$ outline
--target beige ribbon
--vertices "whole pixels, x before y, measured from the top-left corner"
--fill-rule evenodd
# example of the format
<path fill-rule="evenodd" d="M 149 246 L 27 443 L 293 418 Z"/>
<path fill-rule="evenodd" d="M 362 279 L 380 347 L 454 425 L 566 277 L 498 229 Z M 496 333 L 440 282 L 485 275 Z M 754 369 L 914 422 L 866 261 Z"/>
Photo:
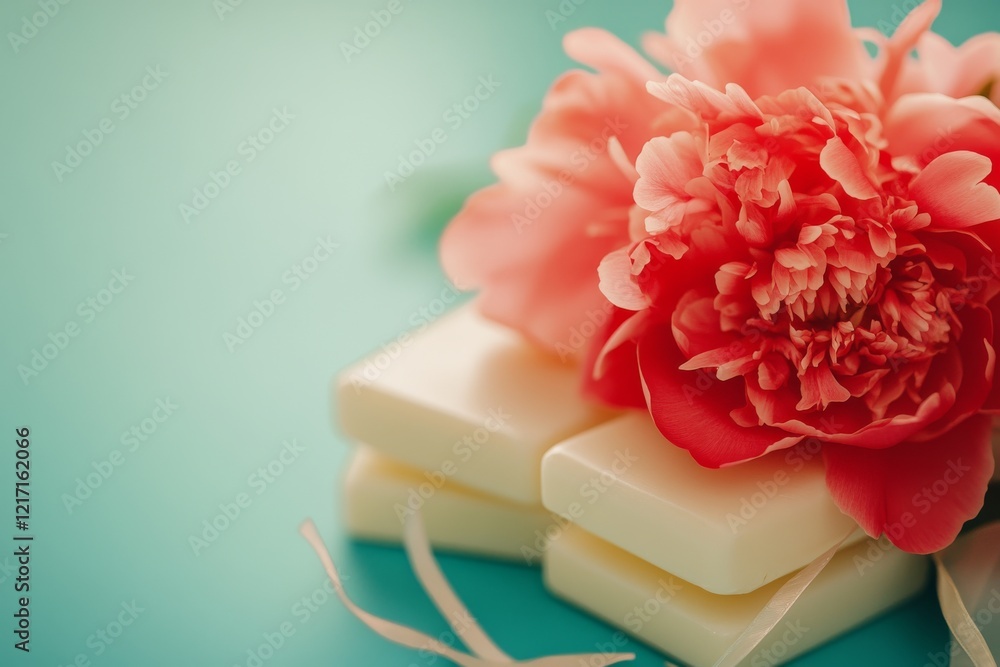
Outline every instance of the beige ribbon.
<path fill-rule="evenodd" d="M 419 581 L 442 615 L 473 654 L 463 654 L 424 633 L 368 613 L 352 602 L 344 591 L 339 574 L 312 521 L 307 519 L 300 528 L 300 532 L 317 553 L 341 601 L 352 614 L 385 639 L 410 648 L 428 650 L 463 667 L 576 667 L 599 657 L 606 666 L 634 659 L 634 654 L 584 654 L 552 656 L 519 662 L 498 648 L 476 622 L 447 581 L 433 556 L 419 511 L 410 517 L 404 527 L 404 544 L 411 564 Z M 995 522 L 960 538 L 949 548 L 934 555 L 938 576 L 938 594 L 943 614 L 961 653 L 952 658 L 952 667 L 998 667 L 994 654 L 1000 650 L 1000 522 Z M 853 529 L 839 542 L 783 584 L 730 648 L 719 659 L 713 667 L 737 667 L 783 619 L 791 608 L 853 534 Z"/>
<path fill-rule="evenodd" d="M 424 633 L 368 613 L 352 602 L 345 593 L 339 574 L 312 521 L 307 519 L 300 527 L 300 532 L 317 553 L 341 601 L 350 612 L 379 635 L 392 642 L 414 649 L 424 649 L 446 658 L 463 667 L 577 667 L 599 657 L 604 665 L 610 665 L 634 659 L 635 654 L 585 654 L 552 656 L 519 662 L 507 655 L 496 646 L 472 617 L 445 579 L 432 554 L 419 511 L 408 518 L 404 532 L 404 543 L 412 566 L 421 584 L 454 631 L 472 652 L 472 655 L 461 653 Z"/>
<path fill-rule="evenodd" d="M 714 667 L 735 667 L 751 653 L 783 619 L 794 604 L 833 558 L 841 547 L 856 532 L 853 527 L 839 542 L 783 584 L 744 631 L 715 664 Z"/>
<path fill-rule="evenodd" d="M 934 555 L 938 577 L 937 588 L 941 609 L 956 645 L 962 650 L 951 658 L 951 667 L 997 667 L 995 655 L 1000 654 L 1000 522 L 994 522 L 960 537 L 952 546 Z"/>
<path fill-rule="evenodd" d="M 997 667 L 995 655 L 1000 653 L 1000 522 L 994 522 L 960 538 L 951 546 L 933 556 L 938 576 L 937 588 L 940 606 L 956 645 L 962 652 L 952 657 L 951 667 Z M 852 532 L 783 585 L 714 667 L 735 667 L 755 649 L 784 617 L 795 602 L 828 564 Z"/>

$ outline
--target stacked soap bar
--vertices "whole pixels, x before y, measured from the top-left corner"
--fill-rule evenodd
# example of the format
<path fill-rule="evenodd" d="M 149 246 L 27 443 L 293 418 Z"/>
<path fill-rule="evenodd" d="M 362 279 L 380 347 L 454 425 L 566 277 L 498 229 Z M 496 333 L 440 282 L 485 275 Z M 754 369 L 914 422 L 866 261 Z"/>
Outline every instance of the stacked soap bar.
<path fill-rule="evenodd" d="M 710 667 L 731 646 L 788 577 L 784 577 L 746 594 L 727 596 L 714 594 L 680 579 L 575 526 L 552 544 L 546 556 L 544 573 L 547 587 L 554 593 L 646 643 L 694 667 Z M 839 552 L 771 633 L 741 664 L 752 666 L 781 664 L 846 632 L 922 591 L 929 571 L 926 558 L 916 557 L 865 539 Z"/>
<path fill-rule="evenodd" d="M 574 525 L 550 542 L 545 561 L 545 580 L 551 591 L 656 647 L 692 665 L 712 665 L 737 638 L 788 577 L 843 541 L 837 556 L 792 609 L 787 617 L 746 664 L 777 664 L 818 645 L 917 594 L 925 584 L 928 560 L 900 552 L 886 542 L 868 540 L 852 520 L 837 509 L 826 489 L 820 452 L 802 446 L 731 468 L 712 470 L 700 467 L 688 453 L 667 443 L 646 415 L 631 414 L 609 422 L 555 446 L 543 459 L 543 503 L 549 510 L 572 517 Z"/>
<path fill-rule="evenodd" d="M 543 561 L 545 583 L 553 593 L 692 666 L 711 665 L 742 632 L 779 587 L 795 572 L 840 543 L 841 551 L 746 664 L 779 664 L 913 596 L 925 584 L 928 561 L 899 552 L 887 543 L 869 540 L 834 504 L 826 489 L 820 451 L 801 447 L 720 471 L 702 468 L 685 452 L 665 440 L 645 413 L 613 414 L 581 400 L 578 369 L 532 347 L 515 333 L 486 321 L 468 306 L 356 364 L 341 375 L 337 395 L 340 428 L 359 443 L 347 473 L 344 504 L 348 530 L 358 538 L 389 542 L 400 541 L 405 517 L 421 510 L 433 545 L 466 553 L 533 562 Z"/>
<path fill-rule="evenodd" d="M 423 510 L 433 546 L 481 555 L 540 562 L 546 534 L 559 519 L 541 506 L 540 459 L 550 447 L 609 418 L 613 414 L 579 398 L 579 369 L 529 345 L 514 332 L 486 320 L 468 305 L 419 331 L 401 336 L 395 345 L 372 355 L 340 374 L 337 396 L 340 428 L 360 445 L 350 464 L 344 489 L 347 530 L 359 538 L 390 542 L 401 540 L 403 519 L 417 509 Z"/>

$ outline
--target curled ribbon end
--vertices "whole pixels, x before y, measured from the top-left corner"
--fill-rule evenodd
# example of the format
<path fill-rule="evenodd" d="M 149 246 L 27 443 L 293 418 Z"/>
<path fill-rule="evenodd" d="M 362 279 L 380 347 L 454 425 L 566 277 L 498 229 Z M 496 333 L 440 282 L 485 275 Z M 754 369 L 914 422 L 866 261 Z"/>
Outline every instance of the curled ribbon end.
<path fill-rule="evenodd" d="M 318 536 L 318 532 L 314 522 L 310 517 L 301 522 L 298 529 L 299 533 L 308 540 Z"/>
<path fill-rule="evenodd" d="M 421 514 L 417 511 L 404 523 L 404 544 L 418 580 L 456 633 L 471 650 L 473 654 L 463 654 L 424 633 L 366 612 L 348 598 L 341 584 L 338 572 L 312 520 L 308 519 L 299 524 L 299 532 L 316 552 L 334 586 L 339 599 L 352 614 L 382 637 L 402 646 L 432 652 L 448 659 L 462 667 L 498 667 L 520 665 L 535 667 L 575 667 L 581 663 L 590 662 L 596 655 L 555 656 L 520 662 L 512 658 L 498 648 L 480 627 L 452 590 L 434 559 Z M 606 666 L 636 659 L 633 653 L 602 656 Z"/>

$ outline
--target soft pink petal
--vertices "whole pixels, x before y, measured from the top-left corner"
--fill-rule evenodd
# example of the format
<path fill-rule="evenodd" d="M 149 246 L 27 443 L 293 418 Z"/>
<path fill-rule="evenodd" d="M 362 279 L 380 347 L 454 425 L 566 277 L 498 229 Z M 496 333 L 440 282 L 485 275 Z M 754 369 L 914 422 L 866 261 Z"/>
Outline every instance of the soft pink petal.
<path fill-rule="evenodd" d="M 979 94 L 1000 79 L 1000 34 L 993 32 L 976 35 L 957 48 L 943 37 L 929 31 L 920 38 L 916 48 L 917 58 L 905 58 L 892 99 L 908 93 L 925 92 L 939 93 L 958 98 Z M 991 98 L 994 103 L 1000 102 L 1000 85 L 993 85 Z"/>
<path fill-rule="evenodd" d="M 897 156 L 911 156 L 923 167 L 945 153 L 962 150 L 969 150 L 990 158 L 995 165 L 1000 165 L 1000 109 L 984 97 L 976 96 L 956 100 L 941 94 L 923 93 L 902 96 L 888 111 L 884 123 L 884 130 L 890 154 Z M 985 180 L 995 187 L 1000 187 L 1000 170 L 996 170 Z"/>
<path fill-rule="evenodd" d="M 491 163 L 501 182 L 474 194 L 443 234 L 440 251 L 443 268 L 452 281 L 466 289 L 482 289 L 479 306 L 486 316 L 521 330 L 528 337 L 552 350 L 564 344 L 589 313 L 600 309 L 607 303 L 599 288 L 597 266 L 608 253 L 629 243 L 629 220 L 633 185 L 606 149 L 581 154 L 581 149 L 593 145 L 600 149 L 611 136 L 617 137 L 628 159 L 634 160 L 652 133 L 652 124 L 663 112 L 663 104 L 647 95 L 644 82 L 618 73 L 595 74 L 576 70 L 561 77 L 549 92 L 524 146 L 499 153 Z M 582 163 L 573 156 L 593 155 Z"/>
<path fill-rule="evenodd" d="M 820 155 L 820 165 L 829 176 L 841 184 L 847 194 L 855 199 L 864 200 L 877 196 L 877 191 L 865 173 L 855 154 L 851 152 L 839 137 L 833 137 L 827 143 Z"/>
<path fill-rule="evenodd" d="M 920 39 L 929 29 L 941 10 L 941 0 L 927 0 L 915 9 L 904 19 L 888 42 L 884 67 L 880 82 L 883 94 L 889 97 L 896 85 L 903 63 Z"/>
<path fill-rule="evenodd" d="M 609 301 L 619 308 L 636 311 L 649 307 L 649 300 L 632 276 L 632 264 L 628 248 L 622 248 L 606 255 L 598 267 L 598 273 L 600 280 L 600 290 Z"/>
<path fill-rule="evenodd" d="M 930 162 L 910 184 L 910 194 L 923 211 L 931 214 L 933 226 L 937 228 L 959 229 L 994 220 L 1000 219 L 1000 193 L 993 187 L 982 182 L 993 170 L 992 161 L 987 157 L 967 151 L 957 151 L 944 154 Z"/>
<path fill-rule="evenodd" d="M 563 40 L 563 47 L 569 57 L 598 71 L 619 73 L 643 82 L 657 78 L 661 76 L 657 69 L 623 41 L 608 31 L 596 28 L 584 28 L 567 33 Z"/>
<path fill-rule="evenodd" d="M 722 115 L 732 118 L 761 118 L 761 112 L 746 91 L 737 84 L 724 84 L 724 93 L 700 81 L 691 81 L 678 74 L 673 74 L 664 81 L 651 81 L 646 85 L 650 94 L 663 101 L 695 113 L 706 119 L 713 119 Z"/>
<path fill-rule="evenodd" d="M 740 85 L 754 98 L 767 94 L 774 95 L 791 88 L 815 85 L 823 77 L 863 78 L 870 70 L 870 59 L 861 43 L 853 34 L 846 0 L 825 0 L 813 2 L 798 0 L 678 0 L 666 21 L 666 35 L 646 35 L 642 43 L 646 51 L 668 68 L 721 90 L 728 82 Z"/>
<path fill-rule="evenodd" d="M 656 212 L 666 209 L 670 211 L 674 207 L 691 199 L 685 188 L 691 180 L 700 176 L 704 168 L 704 142 L 687 132 L 678 132 L 669 137 L 657 137 L 648 142 L 637 159 L 636 168 L 640 177 L 635 186 L 634 197 L 637 204 L 648 211 Z"/>

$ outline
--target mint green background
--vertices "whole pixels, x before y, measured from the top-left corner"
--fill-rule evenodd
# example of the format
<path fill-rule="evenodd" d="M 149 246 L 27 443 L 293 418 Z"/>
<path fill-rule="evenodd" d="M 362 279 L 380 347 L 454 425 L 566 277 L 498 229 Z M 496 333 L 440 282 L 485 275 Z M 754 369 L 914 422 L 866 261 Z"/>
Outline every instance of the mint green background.
<path fill-rule="evenodd" d="M 558 0 L 485 2 L 403 0 L 404 11 L 349 64 L 338 47 L 385 2 L 245 1 L 221 21 L 211 2 L 112 1 L 68 3 L 18 53 L 0 41 L 0 284 L 0 526 L 0 569 L 13 529 L 13 428 L 27 424 L 32 429 L 33 639 L 30 657 L 11 650 L 12 581 L 0 570 L 0 665 L 64 665 L 82 653 L 95 665 L 237 665 L 285 620 L 297 631 L 266 665 L 431 665 L 432 661 L 382 642 L 331 600 L 304 624 L 291 607 L 324 582 L 317 560 L 295 531 L 300 520 L 312 515 L 347 576 L 350 593 L 366 608 L 437 634 L 447 628 L 421 594 L 399 550 L 351 544 L 344 536 L 337 513 L 337 483 L 348 446 L 330 425 L 329 382 L 338 369 L 404 329 L 411 314 L 432 300 L 444 286 L 432 252 L 438 230 L 468 192 L 489 180 L 486 157 L 500 147 L 519 143 L 548 83 L 570 64 L 560 51 L 560 36 L 574 26 L 601 25 L 634 42 L 643 29 L 659 27 L 670 3 L 588 0 L 553 30 L 544 15 Z M 535 570 L 444 556 L 444 570 L 486 628 L 515 656 L 586 651 L 611 638 L 612 629 L 546 596 Z M 930 595 L 794 663 L 798 665 L 919 665 L 945 644 L 946 632 Z M 473 91 L 479 76 L 492 74 L 503 86 L 395 193 L 388 192 L 382 174 L 441 122 L 441 112 Z M 177 207 L 237 154 L 239 143 L 266 124 L 274 107 L 286 107 L 296 119 L 189 225 Z M 76 304 L 97 293 L 124 266 L 135 281 L 26 387 L 15 369 L 70 321 L 82 322 Z M 169 397 L 181 407 L 70 515 L 60 499 L 116 448 L 122 433 L 149 415 L 157 399 Z M 954 41 L 1000 25 L 996 0 L 952 0 L 936 28 Z M 288 300 L 246 343 L 230 353 L 221 336 L 274 288 L 284 288 Z M 196 557 L 187 541 L 224 503 L 249 490 L 254 501 L 217 541 Z M 50 165 L 104 117 L 114 118 L 115 131 L 60 184 Z M 281 275 L 309 253 L 318 235 L 328 235 L 341 247 L 298 291 L 290 292 Z M 159 65 L 168 78 L 124 121 L 112 114 L 111 102 L 141 81 L 145 67 Z M 247 478 L 294 437 L 307 451 L 258 496 Z M 103 654 L 96 656 L 87 638 L 116 618 L 120 604 L 134 600 L 145 610 Z M 0 32 L 15 31 L 38 4 L 15 0 L 0 8 Z M 856 24 L 873 24 L 892 15 L 892 2 L 854 1 Z M 636 645 L 640 665 L 662 665 L 662 657 Z"/>

